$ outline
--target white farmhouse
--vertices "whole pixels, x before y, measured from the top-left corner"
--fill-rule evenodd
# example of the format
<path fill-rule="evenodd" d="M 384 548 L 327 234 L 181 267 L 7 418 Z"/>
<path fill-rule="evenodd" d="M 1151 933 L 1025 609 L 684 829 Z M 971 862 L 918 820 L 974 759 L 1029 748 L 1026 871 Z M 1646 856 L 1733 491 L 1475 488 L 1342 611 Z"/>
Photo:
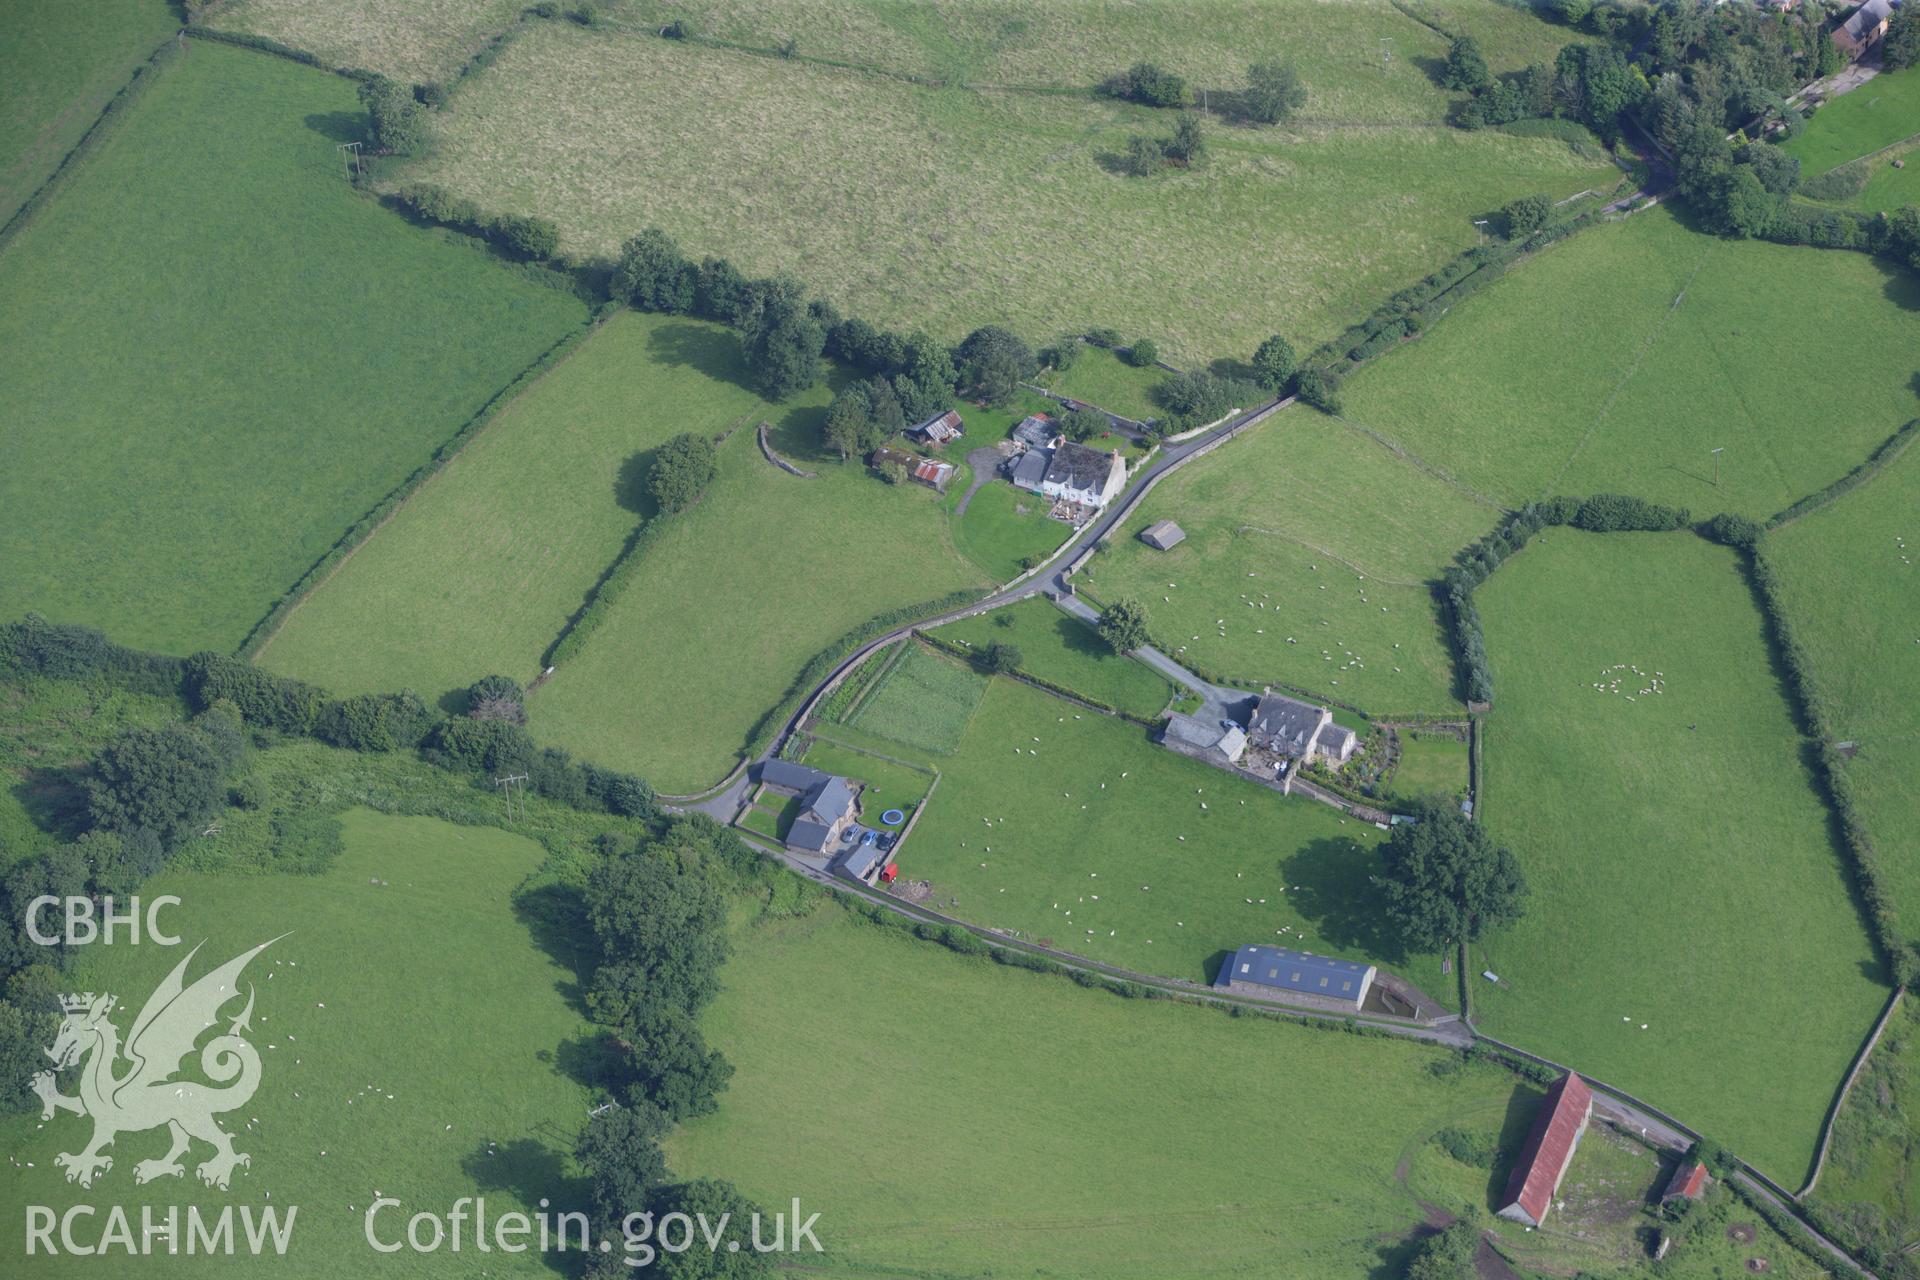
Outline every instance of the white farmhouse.
<path fill-rule="evenodd" d="M 1074 442 L 1063 442 L 1054 451 L 1038 490 L 1046 497 L 1065 500 L 1101 509 L 1125 487 L 1126 465 L 1118 449 L 1106 454 Z"/>

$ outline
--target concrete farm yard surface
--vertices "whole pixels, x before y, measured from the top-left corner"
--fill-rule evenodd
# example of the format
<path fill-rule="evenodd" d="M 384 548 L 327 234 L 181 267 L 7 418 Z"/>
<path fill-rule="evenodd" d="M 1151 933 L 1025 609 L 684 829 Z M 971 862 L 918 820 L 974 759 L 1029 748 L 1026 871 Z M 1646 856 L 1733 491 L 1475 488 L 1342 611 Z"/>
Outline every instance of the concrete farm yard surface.
<path fill-rule="evenodd" d="M 206 938 L 192 976 L 288 930 L 248 968 L 256 992 L 253 1041 L 263 1062 L 261 1085 L 245 1111 L 222 1119 L 253 1164 L 237 1172 L 230 1192 L 210 1191 L 191 1175 L 135 1185 L 133 1164 L 165 1152 L 165 1131 L 124 1134 L 115 1145 L 113 1169 L 89 1192 L 65 1183 L 51 1158 L 82 1139 L 87 1122 L 67 1115 L 41 1126 L 37 1114 L 7 1117 L 0 1131 L 19 1164 L 0 1165 L 0 1193 L 9 1205 L 121 1204 L 138 1220 L 139 1207 L 196 1204 L 213 1213 L 228 1204 L 300 1209 L 291 1248 L 273 1269 L 289 1276 L 332 1277 L 356 1272 L 352 1259 L 376 1260 L 364 1241 L 362 1219 L 376 1190 L 406 1203 L 380 1220 L 384 1230 L 423 1208 L 438 1212 L 483 1188 L 490 1212 L 535 1211 L 541 1195 L 565 1202 L 580 1194 L 567 1161 L 589 1095 L 552 1062 L 561 1045 L 593 1030 L 563 996 L 575 975 L 539 947 L 510 897 L 545 855 L 535 842 L 500 830 L 355 811 L 343 815 L 347 846 L 325 874 L 311 877 L 168 873 L 145 890 L 181 896 L 171 918 L 185 945 L 96 947 L 70 979 L 81 988 L 113 992 L 134 1009 L 191 945 Z M 99 1276 L 100 1258 L 40 1257 L 30 1264 L 35 1277 Z M 492 1253 L 492 1274 L 550 1276 L 538 1254 Z M 141 1259 L 142 1274 L 210 1274 L 204 1260 Z M 22 1215 L 10 1211 L 0 1222 L 0 1251 L 22 1257 Z"/>
<path fill-rule="evenodd" d="M 1725 1142 L 1778 1181 L 1796 1185 L 1805 1177 L 1826 1107 L 1886 994 L 1764 643 L 1762 625 L 1731 553 L 1690 535 L 1593 535 L 1555 528 L 1503 567 L 1476 596 L 1500 682 L 1495 707 L 1484 723 L 1488 775 L 1478 811 L 1519 854 L 1533 891 L 1527 917 L 1475 947 L 1471 971 L 1494 970 L 1500 983 L 1473 982 L 1476 1023 L 1485 1031 L 1627 1088 Z M 1635 666 L 1660 676 L 1664 693 L 1641 695 L 1646 676 L 1612 687 Z"/>
<path fill-rule="evenodd" d="M 1343 413 L 1480 492 L 1510 506 L 1547 493 L 1625 492 L 1709 514 L 1726 508 L 1761 519 L 1847 472 L 1913 415 L 1911 371 L 1899 362 L 1859 361 L 1861 350 L 1894 351 L 1920 347 L 1920 284 L 1865 255 L 1710 238 L 1692 231 L 1662 208 L 1573 237 L 1468 301 L 1420 341 L 1352 378 Z M 1712 448 L 1724 448 L 1716 487 Z"/>
<path fill-rule="evenodd" d="M 519 371 L 587 317 L 577 298 L 508 272 L 483 252 L 407 224 L 346 187 L 332 139 L 360 130 L 352 83 L 286 61 L 199 43 L 165 69 L 114 133 L 0 258 L 0 398 L 9 406 L 0 433 L 8 463 L 0 472 L 0 616 L 37 610 L 57 621 L 97 624 L 123 643 L 175 652 L 234 648 L 280 594 Z"/>
<path fill-rule="evenodd" d="M 718 1113 L 688 1122 L 667 1144 L 671 1165 L 684 1176 L 720 1174 L 769 1205 L 801 1188 L 820 1200 L 826 1274 L 981 1274 L 1066 1277 L 1276 1275 L 1310 1277 L 1363 1274 L 1397 1252 L 1420 1211 L 1393 1177 L 1402 1150 L 1460 1116 L 1485 1116 L 1532 1089 L 1478 1067 L 1441 1079 L 1430 1069 L 1441 1056 L 1423 1046 L 1281 1026 L 1163 1002 L 1122 1001 L 1060 981 L 955 956 L 859 919 L 830 903 L 805 919 L 739 927 L 723 993 L 703 1019 L 706 1035 L 738 1068 Z M 1247 1089 L 1281 1088 L 1314 1104 L 1247 1106 Z"/>
<path fill-rule="evenodd" d="M 692 254 L 724 253 L 751 274 L 790 269 L 846 309 L 885 324 L 931 325 L 949 341 L 988 321 L 1039 336 L 1098 323 L 1154 337 L 1176 362 L 1246 352 L 1276 329 L 1310 343 L 1477 240 L 1471 219 L 1519 194 L 1542 189 L 1559 196 L 1613 183 L 1617 174 L 1555 140 L 1453 130 L 1434 119 L 1346 128 L 1347 117 L 1279 130 L 1217 128 L 1206 174 L 1130 180 L 1102 166 L 1134 133 L 1167 129 L 1166 113 L 1075 95 L 928 88 L 881 76 L 564 23 L 534 24 L 436 117 L 433 153 L 406 168 L 404 179 L 434 181 L 491 208 L 554 217 L 569 250 L 607 254 L 645 225 L 660 224 Z"/>

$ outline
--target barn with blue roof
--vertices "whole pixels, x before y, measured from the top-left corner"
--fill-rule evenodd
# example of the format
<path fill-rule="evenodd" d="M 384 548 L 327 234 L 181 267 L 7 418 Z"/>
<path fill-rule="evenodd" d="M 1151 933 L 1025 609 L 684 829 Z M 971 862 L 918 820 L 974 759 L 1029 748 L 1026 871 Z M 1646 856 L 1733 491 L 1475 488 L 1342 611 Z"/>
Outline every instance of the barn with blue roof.
<path fill-rule="evenodd" d="M 1214 984 L 1216 990 L 1346 1012 L 1359 1011 L 1377 975 L 1375 966 L 1279 947 L 1254 944 L 1240 947 L 1221 968 Z"/>

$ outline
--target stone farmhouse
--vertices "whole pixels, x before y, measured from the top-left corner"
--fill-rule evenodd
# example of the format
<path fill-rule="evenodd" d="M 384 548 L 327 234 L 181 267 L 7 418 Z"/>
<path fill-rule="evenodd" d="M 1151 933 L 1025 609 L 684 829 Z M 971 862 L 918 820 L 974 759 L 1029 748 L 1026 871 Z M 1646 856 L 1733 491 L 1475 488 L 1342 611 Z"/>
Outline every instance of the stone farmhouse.
<path fill-rule="evenodd" d="M 1353 730 L 1334 723 L 1331 710 L 1274 693 L 1269 688 L 1255 704 L 1246 729 L 1248 743 L 1275 755 L 1307 762 L 1317 758 L 1337 767 L 1350 759 L 1359 741 Z"/>
<path fill-rule="evenodd" d="M 1214 984 L 1216 990 L 1348 1013 L 1359 1011 L 1378 974 L 1374 966 L 1278 947 L 1254 944 L 1240 947 L 1221 968 Z"/>
<path fill-rule="evenodd" d="M 832 849 L 848 825 L 854 821 L 856 809 L 856 785 L 845 778 L 785 760 L 773 759 L 762 765 L 760 782 L 777 792 L 801 797 L 803 807 L 792 823 L 785 840 L 786 848 L 792 852 L 819 855 Z"/>
<path fill-rule="evenodd" d="M 1098 509 L 1102 508 L 1125 488 L 1126 465 L 1118 449 L 1107 454 L 1070 441 L 1064 441 L 1055 448 L 1036 490 L 1044 496 Z"/>
<path fill-rule="evenodd" d="M 1543 1222 L 1592 1115 L 1592 1091 L 1578 1075 L 1570 1072 L 1550 1086 L 1513 1170 L 1497 1214 L 1536 1227 Z"/>

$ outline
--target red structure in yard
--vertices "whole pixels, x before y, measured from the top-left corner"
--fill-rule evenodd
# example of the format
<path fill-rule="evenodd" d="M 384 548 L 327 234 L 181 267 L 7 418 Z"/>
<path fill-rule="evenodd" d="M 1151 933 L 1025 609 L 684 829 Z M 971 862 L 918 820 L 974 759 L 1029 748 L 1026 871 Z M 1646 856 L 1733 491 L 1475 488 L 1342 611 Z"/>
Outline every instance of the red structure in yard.
<path fill-rule="evenodd" d="M 1662 1196 L 1663 1202 L 1679 1199 L 1698 1200 L 1710 1180 L 1706 1165 L 1698 1160 L 1683 1160 L 1676 1169 Z"/>
<path fill-rule="evenodd" d="M 891 884 L 895 880 L 898 874 L 898 868 L 897 863 L 889 862 L 883 869 L 880 876 L 881 882 Z"/>
<path fill-rule="evenodd" d="M 1592 1114 L 1592 1092 L 1582 1079 L 1570 1072 L 1550 1087 L 1511 1176 L 1498 1215 L 1534 1226 L 1542 1224 Z"/>

